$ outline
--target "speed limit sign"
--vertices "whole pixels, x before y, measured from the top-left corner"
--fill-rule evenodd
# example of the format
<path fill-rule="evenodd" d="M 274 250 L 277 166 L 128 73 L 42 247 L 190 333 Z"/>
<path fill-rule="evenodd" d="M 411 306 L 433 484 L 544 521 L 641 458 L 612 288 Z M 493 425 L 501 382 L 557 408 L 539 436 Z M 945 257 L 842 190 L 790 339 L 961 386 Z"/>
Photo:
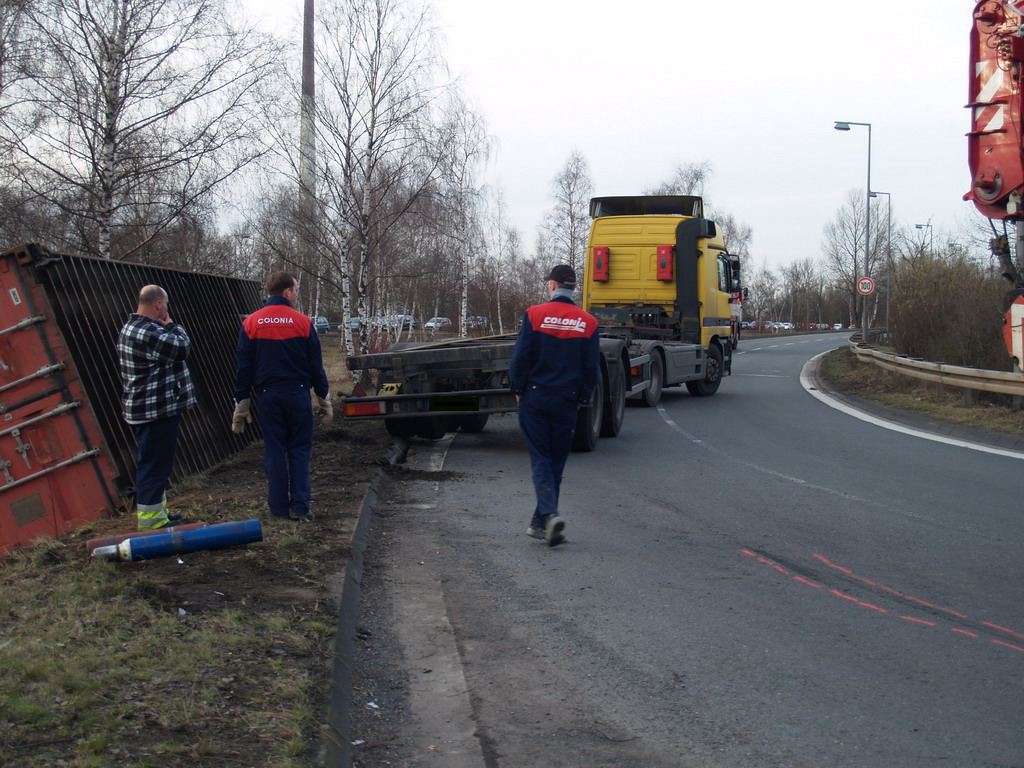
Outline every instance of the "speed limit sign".
<path fill-rule="evenodd" d="M 868 277 L 863 277 L 858 280 L 857 287 L 858 292 L 863 295 L 870 295 L 875 289 L 875 284 L 872 278 Z"/>

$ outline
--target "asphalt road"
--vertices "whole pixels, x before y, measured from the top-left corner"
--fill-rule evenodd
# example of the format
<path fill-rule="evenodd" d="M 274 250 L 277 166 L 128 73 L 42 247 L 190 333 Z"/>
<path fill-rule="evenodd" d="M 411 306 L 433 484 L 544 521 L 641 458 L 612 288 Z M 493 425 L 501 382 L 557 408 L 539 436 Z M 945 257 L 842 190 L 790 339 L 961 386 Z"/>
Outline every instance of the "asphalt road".
<path fill-rule="evenodd" d="M 410 471 L 372 526 L 365 620 L 375 633 L 362 652 L 374 662 L 359 691 L 387 698 L 388 744 L 356 752 L 356 765 L 461 766 L 630 766 L 970 768 L 1024 766 L 1024 570 L 1020 494 L 1021 457 L 980 452 L 886 429 L 827 406 L 801 387 L 800 371 L 810 358 L 847 340 L 833 334 L 744 343 L 718 395 L 701 399 L 670 388 L 658 409 L 629 408 L 621 435 L 569 460 L 561 496 L 569 543 L 552 549 L 525 536 L 532 504 L 528 459 L 513 417 L 493 418 L 484 433 L 413 444 Z"/>

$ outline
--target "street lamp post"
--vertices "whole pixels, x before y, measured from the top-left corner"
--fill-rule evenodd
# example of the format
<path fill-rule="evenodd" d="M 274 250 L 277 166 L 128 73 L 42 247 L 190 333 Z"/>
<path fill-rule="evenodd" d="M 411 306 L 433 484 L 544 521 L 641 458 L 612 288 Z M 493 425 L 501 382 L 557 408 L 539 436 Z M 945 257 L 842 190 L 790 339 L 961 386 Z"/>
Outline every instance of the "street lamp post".
<path fill-rule="evenodd" d="M 869 196 L 874 197 L 884 194 L 887 198 L 887 255 L 886 286 L 886 333 L 887 337 L 891 334 L 890 315 L 892 272 L 891 228 L 891 197 L 890 193 L 878 191 L 872 191 Z"/>
<path fill-rule="evenodd" d="M 865 241 L 864 276 L 868 276 L 870 257 L 870 214 L 871 182 L 871 124 L 866 122 L 844 121 L 835 121 L 834 128 L 839 131 L 849 131 L 853 125 L 867 127 L 868 131 L 867 158 L 867 187 Z M 867 313 L 867 304 L 866 297 L 861 302 L 861 313 L 860 324 L 863 341 L 868 342 L 866 325 Z M 856 273 L 856 257 L 854 263 L 854 297 L 856 302 L 859 293 L 856 289 L 859 277 Z"/>

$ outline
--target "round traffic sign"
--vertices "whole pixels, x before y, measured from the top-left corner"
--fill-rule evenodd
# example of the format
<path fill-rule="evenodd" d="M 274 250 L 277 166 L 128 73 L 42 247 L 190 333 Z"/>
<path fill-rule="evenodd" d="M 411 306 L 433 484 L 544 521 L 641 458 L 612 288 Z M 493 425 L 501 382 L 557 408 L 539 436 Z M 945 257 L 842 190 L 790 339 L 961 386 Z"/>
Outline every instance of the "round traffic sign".
<path fill-rule="evenodd" d="M 875 289 L 875 284 L 872 278 L 868 277 L 863 277 L 858 280 L 857 287 L 858 292 L 863 295 L 870 295 Z"/>

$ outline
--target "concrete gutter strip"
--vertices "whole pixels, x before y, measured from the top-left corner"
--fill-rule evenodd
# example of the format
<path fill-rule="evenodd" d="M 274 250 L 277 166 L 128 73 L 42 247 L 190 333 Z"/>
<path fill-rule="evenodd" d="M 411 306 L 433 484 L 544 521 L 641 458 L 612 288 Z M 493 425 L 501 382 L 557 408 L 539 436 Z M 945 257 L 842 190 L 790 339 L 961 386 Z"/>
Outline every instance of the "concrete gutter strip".
<path fill-rule="evenodd" d="M 355 647 L 354 640 L 358 620 L 363 569 L 363 557 L 368 541 L 370 521 L 379 504 L 381 486 L 384 479 L 383 467 L 371 481 L 360 508 L 350 547 L 350 555 L 343 568 L 341 593 L 331 669 L 326 728 L 321 741 L 318 763 L 326 768 L 350 768 L 352 763 L 351 724 L 352 685 Z M 390 446 L 387 459 L 390 465 L 404 463 L 409 447 L 408 441 L 400 439 Z"/>

